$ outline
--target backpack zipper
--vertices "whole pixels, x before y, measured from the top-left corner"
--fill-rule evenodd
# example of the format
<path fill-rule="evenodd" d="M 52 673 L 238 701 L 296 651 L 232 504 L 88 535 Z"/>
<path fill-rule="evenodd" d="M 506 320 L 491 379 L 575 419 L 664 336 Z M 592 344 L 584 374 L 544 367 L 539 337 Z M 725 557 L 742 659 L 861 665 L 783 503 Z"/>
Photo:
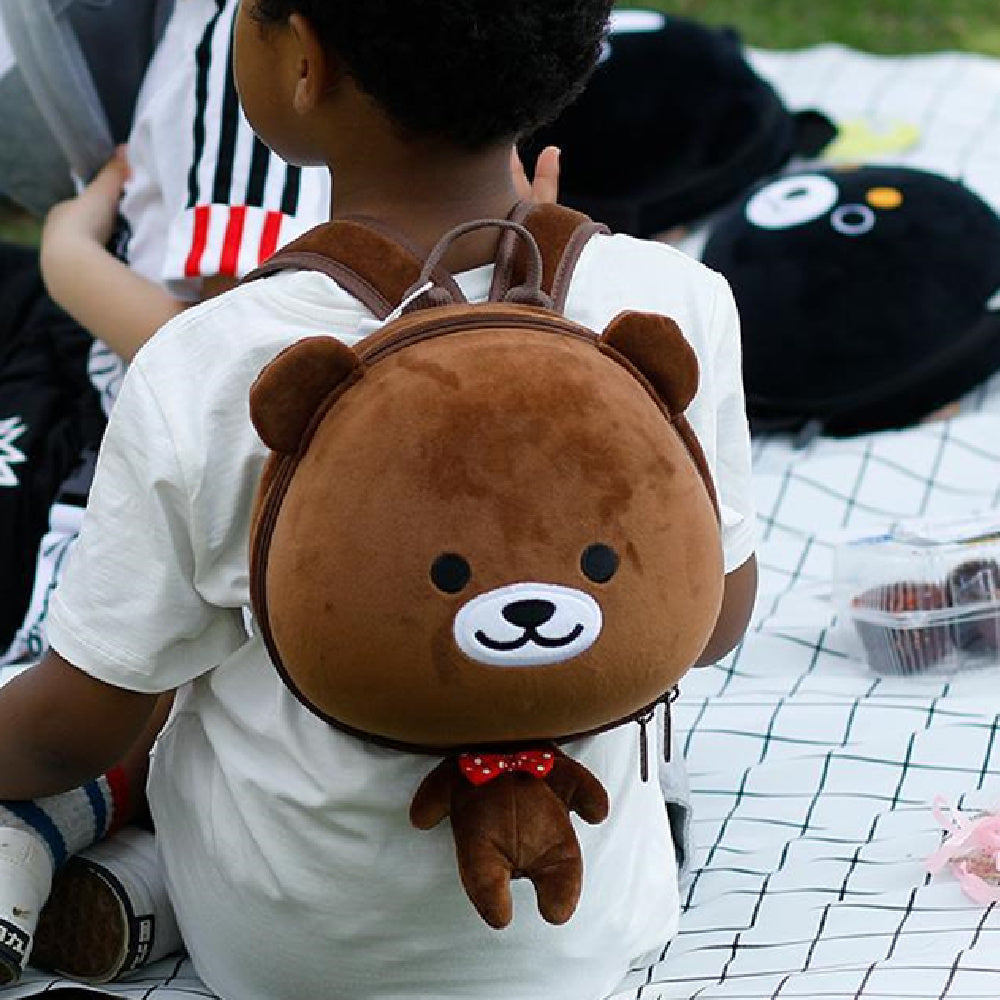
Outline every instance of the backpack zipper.
<path fill-rule="evenodd" d="M 563 319 L 557 314 L 548 315 L 543 310 L 530 307 L 533 311 L 527 315 L 508 306 L 500 306 L 490 309 L 490 304 L 485 303 L 478 305 L 461 307 L 462 315 L 449 319 L 441 318 L 439 310 L 448 306 L 433 307 L 419 317 L 421 321 L 417 329 L 400 334 L 389 342 L 373 344 L 370 352 L 361 353 L 361 359 L 367 365 L 373 365 L 389 355 L 417 343 L 467 329 L 480 329 L 490 323 L 490 318 L 484 314 L 486 310 L 493 312 L 496 321 L 503 326 L 536 330 L 542 327 L 557 333 L 593 343 L 597 343 L 597 337 L 593 332 Z M 390 327 L 385 327 L 380 333 L 372 335 L 379 338 Z"/>
<path fill-rule="evenodd" d="M 672 689 L 655 702 L 633 717 L 640 728 L 640 777 L 645 784 L 649 779 L 648 725 L 654 717 L 657 705 L 664 704 L 663 760 L 665 764 L 670 762 L 672 750 L 672 743 L 671 704 L 679 695 L 679 688 L 676 684 Z"/>
<path fill-rule="evenodd" d="M 655 712 L 655 708 L 651 707 L 635 720 L 638 724 L 640 728 L 640 741 L 639 745 L 640 765 L 640 778 L 644 784 L 649 780 L 648 724 L 653 719 Z"/>

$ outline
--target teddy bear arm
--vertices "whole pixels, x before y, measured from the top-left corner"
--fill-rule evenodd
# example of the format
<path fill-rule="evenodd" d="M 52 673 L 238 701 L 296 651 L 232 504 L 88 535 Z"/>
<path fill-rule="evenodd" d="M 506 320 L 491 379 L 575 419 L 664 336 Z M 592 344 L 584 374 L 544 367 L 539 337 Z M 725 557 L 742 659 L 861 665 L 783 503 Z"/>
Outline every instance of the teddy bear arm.
<path fill-rule="evenodd" d="M 586 823 L 599 824 L 607 818 L 609 811 L 609 801 L 606 791 L 601 783 L 588 769 L 578 762 L 561 754 L 557 759 L 546 781 L 555 794 L 565 803 L 567 809 L 577 813 Z"/>
<path fill-rule="evenodd" d="M 410 822 L 416 829 L 430 830 L 451 813 L 454 783 L 459 777 L 452 762 L 446 759 L 434 768 L 422 781 L 410 805 Z"/>

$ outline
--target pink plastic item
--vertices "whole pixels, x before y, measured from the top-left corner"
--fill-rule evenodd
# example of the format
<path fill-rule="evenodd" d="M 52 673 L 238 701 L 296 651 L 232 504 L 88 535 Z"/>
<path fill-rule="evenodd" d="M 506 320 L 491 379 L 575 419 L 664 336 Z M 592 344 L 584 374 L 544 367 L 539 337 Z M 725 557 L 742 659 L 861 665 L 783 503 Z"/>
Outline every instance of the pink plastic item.
<path fill-rule="evenodd" d="M 949 831 L 940 848 L 927 859 L 927 869 L 933 876 L 949 866 L 964 892 L 974 901 L 981 904 L 1000 902 L 1000 815 L 993 813 L 982 813 L 970 820 L 949 806 L 944 798 L 939 796 L 934 800 L 934 815 L 945 830 Z"/>

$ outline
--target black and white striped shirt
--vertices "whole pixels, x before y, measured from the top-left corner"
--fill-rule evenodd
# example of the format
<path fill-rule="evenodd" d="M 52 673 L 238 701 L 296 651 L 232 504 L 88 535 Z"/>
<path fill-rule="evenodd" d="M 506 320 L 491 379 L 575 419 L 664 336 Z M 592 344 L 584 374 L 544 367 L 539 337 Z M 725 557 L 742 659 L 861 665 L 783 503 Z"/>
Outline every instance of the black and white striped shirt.
<path fill-rule="evenodd" d="M 130 232 L 127 255 L 131 267 L 185 298 L 197 297 L 200 280 L 215 275 L 240 277 L 289 240 L 328 217 L 330 198 L 329 179 L 325 169 L 289 167 L 254 135 L 240 109 L 232 68 L 232 39 L 237 0 L 182 0 L 177 7 L 144 81 L 128 150 L 133 174 L 121 208 Z"/>

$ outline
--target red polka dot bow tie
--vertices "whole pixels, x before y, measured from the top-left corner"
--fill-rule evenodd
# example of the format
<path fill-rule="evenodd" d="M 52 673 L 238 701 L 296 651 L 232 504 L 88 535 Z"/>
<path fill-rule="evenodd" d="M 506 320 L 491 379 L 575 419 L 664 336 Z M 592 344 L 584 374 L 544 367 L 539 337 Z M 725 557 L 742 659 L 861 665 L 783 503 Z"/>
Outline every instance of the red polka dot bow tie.
<path fill-rule="evenodd" d="M 474 785 L 483 785 L 505 774 L 515 772 L 527 773 L 543 780 L 552 770 L 555 759 L 555 752 L 549 748 L 545 750 L 528 750 L 509 753 L 465 753 L 458 756 L 459 767 L 465 777 Z"/>

